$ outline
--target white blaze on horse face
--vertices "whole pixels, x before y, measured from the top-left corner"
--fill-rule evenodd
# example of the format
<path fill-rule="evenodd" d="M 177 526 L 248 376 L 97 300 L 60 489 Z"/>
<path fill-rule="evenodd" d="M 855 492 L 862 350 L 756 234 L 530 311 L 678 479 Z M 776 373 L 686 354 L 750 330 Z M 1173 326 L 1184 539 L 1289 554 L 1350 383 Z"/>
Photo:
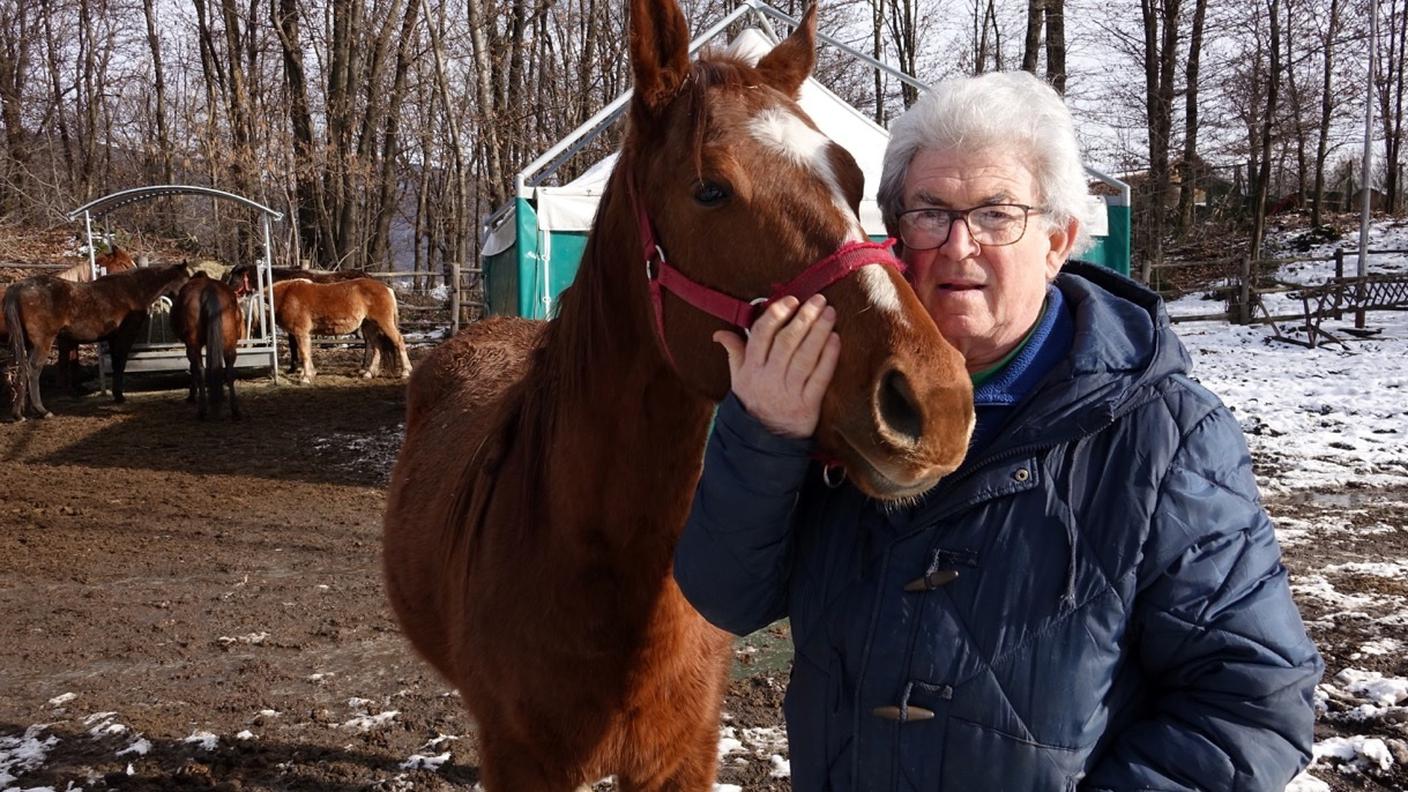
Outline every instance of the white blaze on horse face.
<path fill-rule="evenodd" d="M 766 110 L 750 123 L 750 132 L 754 138 L 768 148 L 786 155 L 818 176 L 829 187 L 833 203 L 846 224 L 845 236 L 841 243 L 863 241 L 867 238 L 858 219 L 848 204 L 828 154 L 829 149 L 834 143 L 787 108 L 775 107 Z M 901 309 L 899 294 L 888 273 L 879 265 L 867 265 L 858 271 L 859 280 L 870 301 L 882 311 L 899 314 Z"/>

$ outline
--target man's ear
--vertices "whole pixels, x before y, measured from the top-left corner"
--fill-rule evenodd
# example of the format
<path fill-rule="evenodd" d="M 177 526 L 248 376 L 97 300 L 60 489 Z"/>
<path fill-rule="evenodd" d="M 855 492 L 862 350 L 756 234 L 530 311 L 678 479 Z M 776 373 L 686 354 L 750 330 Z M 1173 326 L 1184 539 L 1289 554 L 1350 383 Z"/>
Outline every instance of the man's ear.
<path fill-rule="evenodd" d="M 798 27 L 783 41 L 758 62 L 757 68 L 767 83 L 793 99 L 797 98 L 801 86 L 811 74 L 816 62 L 816 31 L 817 7 L 814 2 L 804 14 Z"/>
<path fill-rule="evenodd" d="M 1070 256 L 1079 233 L 1080 227 L 1080 220 L 1072 216 L 1064 227 L 1060 226 L 1053 227 L 1048 233 L 1050 244 L 1050 249 L 1046 257 L 1047 281 L 1054 280 Z"/>

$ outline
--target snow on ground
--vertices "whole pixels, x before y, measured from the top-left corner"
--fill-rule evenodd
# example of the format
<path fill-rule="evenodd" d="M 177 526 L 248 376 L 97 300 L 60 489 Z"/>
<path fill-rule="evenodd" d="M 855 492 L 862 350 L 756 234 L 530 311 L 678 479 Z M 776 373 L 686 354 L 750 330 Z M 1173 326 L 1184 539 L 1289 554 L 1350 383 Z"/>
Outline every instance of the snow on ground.
<path fill-rule="evenodd" d="M 1388 494 L 1408 490 L 1408 312 L 1377 311 L 1366 314 L 1366 325 L 1378 334 L 1362 339 L 1344 331 L 1353 327 L 1353 316 L 1321 325 L 1343 341 L 1310 349 L 1274 340 L 1268 326 L 1239 327 L 1220 322 L 1188 322 L 1174 325 L 1194 360 L 1193 375 L 1232 408 L 1245 430 L 1264 495 L 1294 503 L 1299 498 L 1330 508 L 1323 514 L 1281 516 L 1271 507 L 1283 546 L 1311 546 L 1352 533 L 1368 543 L 1373 535 L 1402 532 L 1408 505 Z M 1292 577 L 1293 591 L 1303 610 L 1320 615 L 1306 622 L 1317 641 L 1349 623 L 1375 635 L 1346 656 L 1352 661 L 1365 663 L 1402 652 L 1408 629 L 1408 599 L 1391 591 L 1408 573 L 1408 558 L 1377 557 L 1328 564 Z M 1408 719 L 1408 680 L 1354 667 L 1331 669 L 1317 691 L 1317 713 L 1324 722 L 1382 724 Z M 1397 761 L 1389 738 L 1357 734 L 1317 741 L 1312 766 L 1288 787 L 1288 792 L 1318 792 L 1331 789 L 1323 778 L 1391 768 L 1404 760 L 1401 742 Z M 1333 261 L 1310 261 L 1282 266 L 1277 278 L 1293 283 L 1316 284 L 1335 274 Z M 1408 228 L 1381 222 L 1371 232 L 1369 249 L 1408 250 Z M 1408 253 L 1370 255 L 1368 273 L 1408 273 Z M 1172 316 L 1208 313 L 1210 303 L 1199 294 L 1169 304 Z M 1264 298 L 1271 315 L 1297 313 L 1302 307 L 1283 294 Z M 1370 506 L 1396 517 L 1394 524 L 1364 519 Z M 1279 252 L 1275 255 L 1331 256 L 1334 245 L 1322 245 L 1304 253 Z M 1345 274 L 1354 276 L 1357 258 L 1346 257 Z"/>

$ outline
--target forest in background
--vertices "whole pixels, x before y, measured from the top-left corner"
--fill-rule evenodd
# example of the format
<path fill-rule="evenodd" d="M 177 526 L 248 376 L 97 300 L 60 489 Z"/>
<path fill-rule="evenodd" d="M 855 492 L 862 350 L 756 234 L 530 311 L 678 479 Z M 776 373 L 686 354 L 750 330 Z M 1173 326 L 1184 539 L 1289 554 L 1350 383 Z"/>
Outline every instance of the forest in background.
<path fill-rule="evenodd" d="M 453 262 L 475 262 L 482 220 L 511 196 L 516 172 L 630 86 L 624 2 L 598 0 L 0 0 L 0 226 L 49 227 L 66 223 L 65 212 L 93 198 L 134 185 L 200 183 L 244 195 L 285 213 L 274 256 L 330 268 L 407 269 L 442 273 Z M 1371 9 L 1376 9 L 1374 201 L 1381 210 L 1401 211 L 1405 41 L 1408 37 L 1408 0 L 1147 0 L 1115 4 L 1086 0 L 830 0 L 821 7 L 820 30 L 930 83 L 949 76 L 999 69 L 1029 68 L 1065 93 L 1077 116 L 1089 164 L 1118 171 L 1135 185 L 1135 268 L 1146 277 L 1170 247 L 1213 228 L 1233 231 L 1256 257 L 1266 210 L 1301 207 L 1320 225 L 1323 213 L 1348 207 L 1360 189 Z M 124 229 L 183 240 L 194 252 L 246 260 L 259 242 L 244 211 L 198 199 L 163 199 L 123 212 Z M 915 91 L 824 48 L 816 75 L 834 91 L 884 125 L 915 99 Z M 692 28 L 700 31 L 732 10 L 733 0 L 683 0 Z M 617 145 L 615 129 L 562 168 L 556 180 L 567 181 Z M 801 0 L 778 0 L 780 11 L 800 15 Z"/>

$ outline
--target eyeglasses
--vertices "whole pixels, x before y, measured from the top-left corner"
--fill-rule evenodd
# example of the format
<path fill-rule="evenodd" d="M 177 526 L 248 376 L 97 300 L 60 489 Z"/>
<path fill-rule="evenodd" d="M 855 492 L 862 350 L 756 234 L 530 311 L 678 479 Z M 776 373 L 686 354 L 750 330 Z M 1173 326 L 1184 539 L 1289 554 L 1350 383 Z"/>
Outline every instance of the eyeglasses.
<path fill-rule="evenodd" d="M 989 204 L 962 210 L 955 210 L 927 207 L 904 211 L 898 215 L 899 235 L 908 250 L 928 250 L 941 247 L 948 241 L 954 222 L 962 218 L 974 242 L 986 246 L 1002 246 L 1017 243 L 1024 235 L 1029 214 L 1043 214 L 1045 209 L 1019 204 Z"/>

